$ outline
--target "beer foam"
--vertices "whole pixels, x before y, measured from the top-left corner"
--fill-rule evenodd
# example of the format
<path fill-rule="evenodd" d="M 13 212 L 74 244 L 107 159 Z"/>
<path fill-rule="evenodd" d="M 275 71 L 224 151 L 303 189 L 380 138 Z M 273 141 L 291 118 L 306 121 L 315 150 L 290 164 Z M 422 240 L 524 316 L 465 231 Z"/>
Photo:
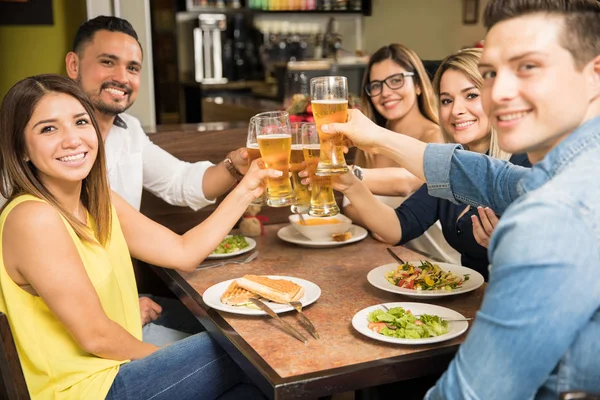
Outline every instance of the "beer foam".
<path fill-rule="evenodd" d="M 291 145 L 292 150 L 301 150 L 303 149 L 303 145 L 301 144 L 292 144 L 292 147 Z"/>
<path fill-rule="evenodd" d="M 270 134 L 266 135 L 258 135 L 257 138 L 258 139 L 266 140 L 283 139 L 291 138 L 291 134 Z"/>
<path fill-rule="evenodd" d="M 311 103 L 316 104 L 343 104 L 348 103 L 348 100 L 344 99 L 328 99 L 324 100 L 311 100 Z"/>
<path fill-rule="evenodd" d="M 252 149 L 259 149 L 258 143 L 250 143 L 249 145 L 248 143 L 246 147 Z"/>
<path fill-rule="evenodd" d="M 304 145 L 303 147 L 304 149 L 313 150 L 320 150 L 320 144 L 310 144 L 308 145 Z"/>

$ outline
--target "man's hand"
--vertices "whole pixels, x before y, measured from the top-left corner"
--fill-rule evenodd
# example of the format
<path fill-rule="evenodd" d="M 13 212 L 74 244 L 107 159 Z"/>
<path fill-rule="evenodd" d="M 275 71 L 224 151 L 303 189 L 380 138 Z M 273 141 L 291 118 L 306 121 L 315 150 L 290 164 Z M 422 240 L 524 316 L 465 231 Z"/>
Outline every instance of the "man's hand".
<path fill-rule="evenodd" d="M 233 164 L 237 170 L 241 173 L 245 175 L 249 168 L 248 157 L 248 153 L 246 148 L 240 148 L 228 154 Z"/>
<path fill-rule="evenodd" d="M 162 307 L 151 299 L 147 297 L 140 297 L 139 299 L 141 318 L 142 326 L 143 326 L 159 318 L 162 311 Z"/>
<path fill-rule="evenodd" d="M 488 249 L 489 245 L 491 236 L 499 220 L 493 211 L 488 207 L 484 208 L 482 207 L 477 207 L 479 217 L 474 215 L 471 217 L 473 226 L 473 233 L 474 237 L 478 244 Z"/>

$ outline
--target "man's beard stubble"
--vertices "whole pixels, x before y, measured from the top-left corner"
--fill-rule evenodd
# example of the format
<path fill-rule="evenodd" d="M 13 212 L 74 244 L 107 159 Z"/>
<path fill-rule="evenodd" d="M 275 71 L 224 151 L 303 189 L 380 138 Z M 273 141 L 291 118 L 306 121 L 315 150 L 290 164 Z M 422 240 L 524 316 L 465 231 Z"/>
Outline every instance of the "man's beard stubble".
<path fill-rule="evenodd" d="M 82 84 L 81 74 L 79 74 L 77 78 L 77 83 L 84 91 L 98 112 L 111 116 L 115 116 L 126 111 L 132 104 L 132 102 L 127 102 L 124 104 L 116 103 L 107 103 L 102 100 L 100 96 L 103 90 L 108 87 L 115 87 L 125 91 L 128 97 L 130 96 L 132 89 L 124 85 L 114 82 L 106 82 L 101 85 L 99 94 L 92 90 L 86 92 Z"/>

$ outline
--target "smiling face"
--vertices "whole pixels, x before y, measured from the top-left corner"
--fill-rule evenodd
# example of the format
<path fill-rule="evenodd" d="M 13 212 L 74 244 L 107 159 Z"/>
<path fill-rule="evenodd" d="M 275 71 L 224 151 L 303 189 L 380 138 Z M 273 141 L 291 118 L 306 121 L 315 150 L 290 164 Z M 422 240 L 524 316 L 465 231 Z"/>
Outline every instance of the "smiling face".
<path fill-rule="evenodd" d="M 440 121 L 445 131 L 453 137 L 454 141 L 466 146 L 473 151 L 484 153 L 489 150 L 491 132 L 488 118 L 484 112 L 480 96 L 480 91 L 473 82 L 469 80 L 464 73 L 455 69 L 448 69 L 443 74 L 440 81 Z"/>
<path fill-rule="evenodd" d="M 96 108 L 101 112 L 108 115 L 116 115 L 125 111 L 132 105 L 136 98 L 139 89 L 142 60 L 142 54 L 140 46 L 136 39 L 124 33 L 101 30 L 95 33 L 91 41 L 84 44 L 79 56 L 73 57 L 78 66 L 76 70 L 68 67 L 70 77 L 77 80 Z"/>
<path fill-rule="evenodd" d="M 79 101 L 70 95 L 59 93 L 49 93 L 42 97 L 36 107 L 25 129 L 25 157 L 36 167 L 40 181 L 49 189 L 73 184 L 80 185 L 83 179 L 87 177 L 95 161 L 98 150 L 98 138 L 95 130 L 86 111 Z"/>
<path fill-rule="evenodd" d="M 589 64 L 579 71 L 576 67 L 572 55 L 559 44 L 563 28 L 562 17 L 534 14 L 503 21 L 493 26 L 487 35 L 479 69 L 485 81 L 482 90 L 484 108 L 499 136 L 499 145 L 503 150 L 513 153 L 528 153 L 532 162 L 538 162 L 558 143 L 584 122 L 589 105 L 593 68 Z"/>
<path fill-rule="evenodd" d="M 382 85 L 382 92 L 377 96 L 371 97 L 371 101 L 374 107 L 386 120 L 390 121 L 399 120 L 408 114 L 411 110 L 416 108 L 418 111 L 418 106 L 416 88 L 412 77 L 405 77 L 403 86 L 399 89 L 392 90 L 385 84 Z M 369 81 L 377 80 L 382 81 L 391 76 L 400 73 L 409 72 L 390 59 L 385 60 L 372 65 L 369 77 Z"/>

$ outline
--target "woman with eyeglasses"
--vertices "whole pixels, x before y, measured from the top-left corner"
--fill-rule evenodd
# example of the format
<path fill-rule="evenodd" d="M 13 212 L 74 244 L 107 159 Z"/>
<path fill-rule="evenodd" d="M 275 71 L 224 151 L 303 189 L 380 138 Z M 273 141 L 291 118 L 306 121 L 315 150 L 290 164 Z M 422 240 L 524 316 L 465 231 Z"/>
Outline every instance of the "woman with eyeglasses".
<path fill-rule="evenodd" d="M 400 44 L 391 44 L 381 48 L 371 56 L 363 80 L 363 92 L 361 96 L 361 109 L 368 117 L 379 125 L 393 131 L 408 135 L 427 143 L 432 142 L 443 143 L 443 136 L 439 125 L 435 97 L 430 80 L 421 60 L 414 51 Z M 370 190 L 384 203 L 394 208 L 400 205 L 408 196 L 424 184 L 420 179 L 410 173 L 400 165 L 382 155 L 375 155 L 356 150 L 354 173 L 360 175 Z M 446 242 L 441 232 L 441 227 L 437 224 L 421 237 L 410 243 L 408 247 L 449 262 L 458 262 L 458 255 Z M 343 204 L 343 212 L 357 224 L 364 225 L 360 214 L 346 197 Z M 374 234 L 377 239 L 382 239 Z"/>
<path fill-rule="evenodd" d="M 474 236 L 474 227 L 482 228 L 480 218 L 486 230 L 493 230 L 493 222 L 496 217 L 491 209 L 477 210 L 442 199 L 429 196 L 426 184 L 395 209 L 377 201 L 364 184 L 349 173 L 337 177 L 334 183 L 334 189 L 341 191 L 349 198 L 357 212 L 370 230 L 380 236 L 387 242 L 401 245 L 421 235 L 438 220 L 441 222 L 444 236 L 448 243 L 461 254 L 461 264 L 478 271 L 488 280 L 488 266 L 487 249 L 479 243 L 486 244 Z M 439 112 L 441 124 L 446 141 L 458 143 L 468 150 L 504 159 L 510 159 L 514 164 L 531 167 L 526 155 L 511 155 L 500 150 L 497 144 L 497 137 L 483 109 L 480 94 L 483 81 L 477 67 L 481 53 L 481 49 L 468 49 L 449 56 L 443 60 L 434 77 L 433 86 L 435 92 L 439 97 Z"/>

